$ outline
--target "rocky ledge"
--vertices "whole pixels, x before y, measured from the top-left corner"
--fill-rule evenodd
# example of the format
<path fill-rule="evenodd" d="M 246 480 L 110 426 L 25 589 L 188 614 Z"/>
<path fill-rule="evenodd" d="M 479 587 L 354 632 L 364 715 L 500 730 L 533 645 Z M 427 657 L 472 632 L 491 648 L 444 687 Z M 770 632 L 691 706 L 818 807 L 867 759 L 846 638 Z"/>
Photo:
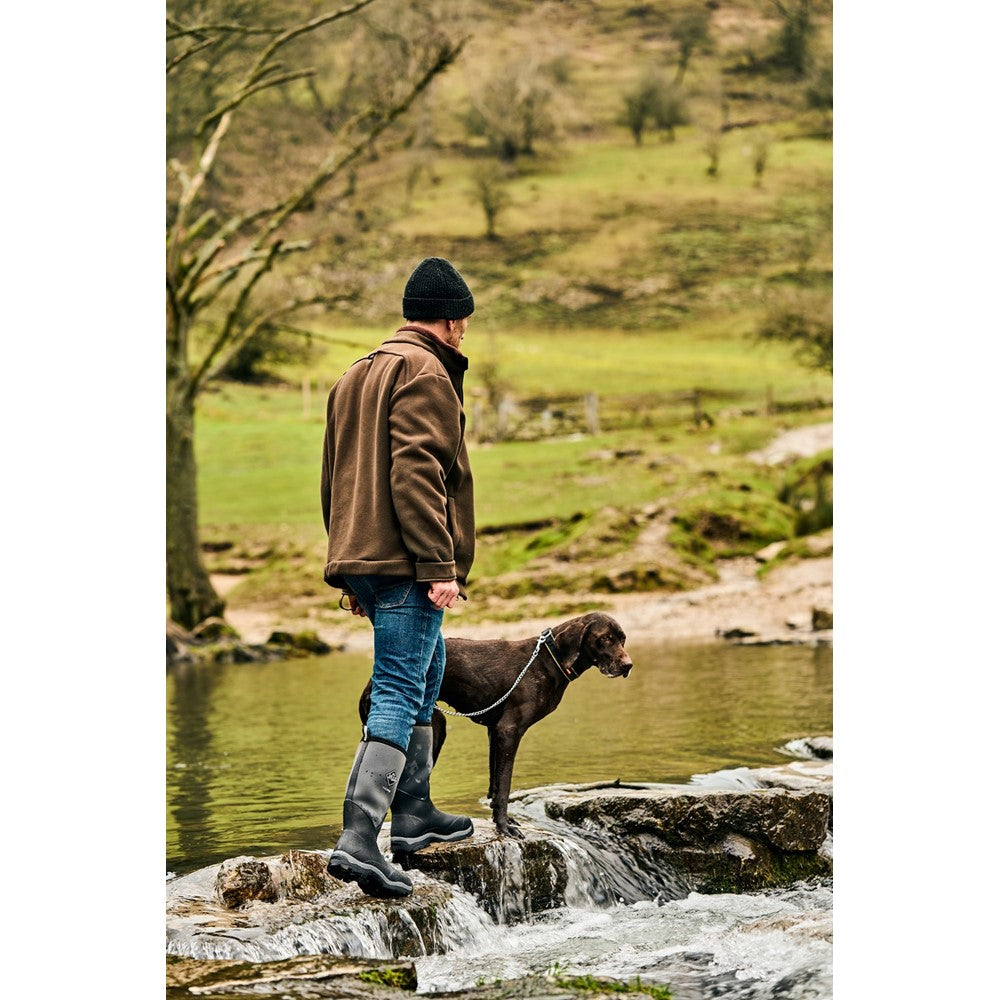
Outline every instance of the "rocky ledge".
<path fill-rule="evenodd" d="M 802 753 L 830 753 L 830 760 L 797 760 L 779 767 L 732 770 L 697 776 L 687 785 L 612 782 L 587 785 L 552 785 L 516 792 L 509 803 L 522 838 L 500 837 L 489 822 L 477 820 L 473 837 L 459 843 L 435 845 L 398 861 L 411 872 L 415 892 L 404 900 L 376 900 L 326 874 L 327 852 L 292 851 L 275 858 L 236 858 L 168 882 L 167 954 L 203 959 L 265 962 L 318 953 L 386 960 L 454 950 L 503 923 L 517 922 L 565 904 L 592 907 L 642 900 L 682 898 L 692 892 L 747 892 L 832 874 L 832 740 L 800 741 Z M 388 851 L 388 824 L 381 835 Z"/>
<path fill-rule="evenodd" d="M 691 785 L 644 783 L 576 786 L 564 785 L 519 791 L 510 798 L 515 812 L 573 827 L 594 846 L 634 859 L 639 871 L 673 875 L 671 888 L 679 885 L 687 892 L 745 892 L 787 885 L 804 878 L 832 875 L 832 761 L 798 761 L 778 768 L 740 769 L 696 777 Z"/>
<path fill-rule="evenodd" d="M 222 618 L 209 618 L 190 632 L 174 622 L 168 622 L 166 632 L 166 661 L 168 666 L 181 664 L 204 663 L 241 663 L 264 662 L 327 654 L 334 649 L 311 630 L 294 633 L 283 631 L 273 631 L 264 643 L 249 643 L 244 641 L 236 630 Z"/>

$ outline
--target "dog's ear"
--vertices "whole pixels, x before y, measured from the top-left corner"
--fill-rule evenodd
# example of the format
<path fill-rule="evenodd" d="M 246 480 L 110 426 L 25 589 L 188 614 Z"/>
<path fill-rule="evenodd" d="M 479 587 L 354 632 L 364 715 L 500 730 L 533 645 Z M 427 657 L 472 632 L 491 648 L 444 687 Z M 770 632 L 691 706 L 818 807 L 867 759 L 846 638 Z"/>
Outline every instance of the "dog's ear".
<path fill-rule="evenodd" d="M 569 621 L 558 637 L 561 645 L 575 658 L 580 654 L 587 636 L 594 625 L 594 621 L 586 616 Z"/>

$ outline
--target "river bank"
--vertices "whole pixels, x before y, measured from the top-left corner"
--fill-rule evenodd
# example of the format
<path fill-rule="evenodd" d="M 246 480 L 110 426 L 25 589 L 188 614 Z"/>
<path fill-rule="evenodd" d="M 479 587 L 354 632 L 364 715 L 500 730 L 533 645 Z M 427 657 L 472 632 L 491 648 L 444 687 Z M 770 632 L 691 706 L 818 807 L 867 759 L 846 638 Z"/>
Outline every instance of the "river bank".
<path fill-rule="evenodd" d="M 682 591 L 622 588 L 616 592 L 559 592 L 546 585 L 532 594 L 532 577 L 546 576 L 542 568 L 524 572 L 507 591 L 528 596 L 505 597 L 495 587 L 481 596 L 471 584 L 469 602 L 447 613 L 442 627 L 446 637 L 491 638 L 520 638 L 585 611 L 602 610 L 616 618 L 632 641 L 710 641 L 723 637 L 738 642 L 814 644 L 831 640 L 833 587 L 833 532 L 832 527 L 796 541 L 797 552 L 791 556 L 791 542 L 776 542 L 753 555 L 715 561 L 716 580 Z M 367 622 L 338 609 L 329 591 L 318 597 L 235 605 L 226 610 L 226 619 L 248 643 L 263 643 L 276 631 L 308 629 L 336 650 L 361 651 L 372 649 L 372 633 Z M 759 466 L 772 466 L 815 455 L 833 446 L 833 424 L 825 422 L 790 429 L 750 456 Z M 675 558 L 666 539 L 668 516 L 657 508 L 616 568 L 658 565 Z M 218 573 L 211 578 L 222 596 L 238 584 L 240 577 Z M 597 561 L 591 567 L 610 571 L 613 563 Z M 579 555 L 573 561 L 582 570 Z"/>
<path fill-rule="evenodd" d="M 828 639 L 828 629 L 813 630 L 813 610 L 832 612 L 833 556 L 824 556 L 787 562 L 759 577 L 760 562 L 748 557 L 719 562 L 719 580 L 711 585 L 676 593 L 653 592 L 600 595 L 599 608 L 617 618 L 631 641 L 713 641 L 725 635 L 743 642 L 768 642 L 811 643 Z M 564 606 L 571 609 L 576 596 L 549 593 L 542 598 L 505 601 L 490 597 L 485 613 L 493 620 L 463 621 L 460 613 L 446 614 L 443 627 L 444 636 L 521 638 L 573 614 L 553 614 L 551 610 Z M 373 639 L 369 625 L 343 611 L 339 616 L 324 614 L 318 608 L 311 624 L 321 639 L 333 647 L 349 651 L 370 650 Z M 227 612 L 227 620 L 247 642 L 263 642 L 275 631 L 286 627 L 279 614 L 269 609 L 239 608 Z"/>

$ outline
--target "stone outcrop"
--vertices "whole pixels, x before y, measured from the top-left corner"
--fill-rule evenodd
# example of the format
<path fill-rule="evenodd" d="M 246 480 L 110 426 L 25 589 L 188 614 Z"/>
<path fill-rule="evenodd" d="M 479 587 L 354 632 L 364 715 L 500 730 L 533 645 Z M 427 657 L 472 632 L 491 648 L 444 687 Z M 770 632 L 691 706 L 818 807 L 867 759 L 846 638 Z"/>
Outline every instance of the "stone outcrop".
<path fill-rule="evenodd" d="M 409 870 L 415 887 L 412 896 L 399 900 L 378 900 L 364 895 L 356 885 L 341 882 L 326 873 L 327 852 L 291 851 L 277 858 L 235 858 L 168 883 L 167 953 L 209 960 L 266 962 L 319 953 L 397 959 L 453 949 L 490 932 L 497 922 L 512 923 L 563 905 L 603 906 L 613 902 L 684 897 L 691 892 L 749 892 L 832 874 L 832 740 L 820 737 L 790 742 L 785 752 L 816 757 L 767 768 L 739 768 L 695 776 L 689 785 L 614 782 L 583 785 L 552 785 L 515 792 L 510 799 L 511 818 L 519 822 L 523 839 L 500 838 L 491 822 L 475 820 L 474 836 L 462 842 L 436 845 L 396 860 Z M 382 849 L 388 851 L 388 823 L 381 833 Z"/>
<path fill-rule="evenodd" d="M 448 884 L 416 875 L 413 895 L 404 900 L 379 900 L 366 896 L 356 885 L 341 882 L 325 874 L 326 852 L 291 852 L 279 858 L 237 858 L 170 881 L 167 888 L 167 954 L 203 959 L 258 962 L 283 960 L 296 955 L 326 953 L 374 958 L 405 958 L 448 949 L 477 927 L 492 923 L 467 897 L 452 906 L 455 894 Z M 450 932 L 453 924 L 463 928 L 458 936 Z"/>
<path fill-rule="evenodd" d="M 691 890 L 702 892 L 747 892 L 787 884 L 808 877 L 832 875 L 832 858 L 825 848 L 832 820 L 832 765 L 800 761 L 783 767 L 757 770 L 739 769 L 742 778 L 713 788 L 711 780 L 695 785 L 640 784 L 599 787 L 564 785 L 525 790 L 510 796 L 514 812 L 543 810 L 547 818 L 577 828 L 584 837 L 600 835 L 604 843 L 616 843 L 622 852 L 647 861 L 660 870 L 673 870 Z"/>
<path fill-rule="evenodd" d="M 416 973 L 412 962 L 363 959 L 328 955 L 306 955 L 275 962 L 243 962 L 228 960 L 202 960 L 173 956 L 167 956 L 166 969 L 167 997 L 252 995 L 281 997 L 302 995 L 326 997 L 373 997 L 385 994 L 379 987 L 411 991 L 417 987 Z"/>
<path fill-rule="evenodd" d="M 257 859 L 236 859 L 223 862 L 216 878 L 215 890 L 218 900 L 229 909 L 236 909 L 253 900 L 274 902 L 280 899 L 310 900 L 343 887 L 343 883 L 329 875 L 326 869 L 326 854 L 293 850 L 280 857 L 276 863 Z"/>
<path fill-rule="evenodd" d="M 189 632 L 174 622 L 168 622 L 166 632 L 166 665 L 197 663 L 239 663 L 266 662 L 326 654 L 334 650 L 312 630 L 293 633 L 282 631 L 273 631 L 265 643 L 245 643 L 237 631 L 221 618 L 210 618 Z"/>

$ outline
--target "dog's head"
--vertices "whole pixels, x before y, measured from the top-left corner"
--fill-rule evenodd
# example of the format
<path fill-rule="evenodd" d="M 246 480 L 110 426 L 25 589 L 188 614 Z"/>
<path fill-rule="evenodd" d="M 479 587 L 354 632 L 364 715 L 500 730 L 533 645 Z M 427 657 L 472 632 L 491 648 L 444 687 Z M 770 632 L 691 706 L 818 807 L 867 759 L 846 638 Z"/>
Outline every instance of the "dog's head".
<path fill-rule="evenodd" d="M 576 669 L 581 670 L 593 665 L 603 674 L 610 677 L 627 677 L 632 669 L 633 663 L 624 646 L 626 636 L 620 624 L 611 616 L 601 613 L 590 613 L 568 623 L 574 637 L 579 631 L 579 656 Z"/>

